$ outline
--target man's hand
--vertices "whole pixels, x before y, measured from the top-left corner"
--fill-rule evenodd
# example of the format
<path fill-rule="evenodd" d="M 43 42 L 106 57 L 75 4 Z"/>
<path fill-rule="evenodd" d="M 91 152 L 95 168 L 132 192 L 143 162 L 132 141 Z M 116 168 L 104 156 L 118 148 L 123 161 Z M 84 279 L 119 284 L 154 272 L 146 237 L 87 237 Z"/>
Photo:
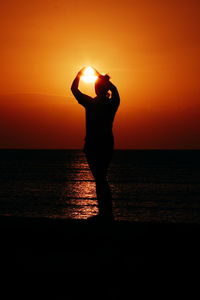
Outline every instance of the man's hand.
<path fill-rule="evenodd" d="M 83 73 L 86 67 L 84 67 L 77 73 L 77 77 L 81 78 L 80 77 L 84 74 Z"/>
<path fill-rule="evenodd" d="M 95 75 L 99 77 L 101 75 L 94 67 L 93 70 L 94 70 L 96 74 Z"/>

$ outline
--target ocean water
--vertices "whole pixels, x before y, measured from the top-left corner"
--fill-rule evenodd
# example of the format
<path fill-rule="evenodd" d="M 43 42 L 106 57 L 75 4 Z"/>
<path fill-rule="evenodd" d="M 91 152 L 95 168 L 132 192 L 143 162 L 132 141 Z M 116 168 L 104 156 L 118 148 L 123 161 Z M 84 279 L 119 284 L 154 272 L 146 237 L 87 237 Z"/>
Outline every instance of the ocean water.
<path fill-rule="evenodd" d="M 115 150 L 114 156 L 108 172 L 108 179 L 111 187 L 113 199 L 113 211 L 116 220 L 123 220 L 139 222 L 173 222 L 200 223 L 200 150 Z M 0 215 L 80 219 L 85 219 L 98 212 L 94 181 L 87 164 L 84 154 L 81 150 L 0 150 Z"/>

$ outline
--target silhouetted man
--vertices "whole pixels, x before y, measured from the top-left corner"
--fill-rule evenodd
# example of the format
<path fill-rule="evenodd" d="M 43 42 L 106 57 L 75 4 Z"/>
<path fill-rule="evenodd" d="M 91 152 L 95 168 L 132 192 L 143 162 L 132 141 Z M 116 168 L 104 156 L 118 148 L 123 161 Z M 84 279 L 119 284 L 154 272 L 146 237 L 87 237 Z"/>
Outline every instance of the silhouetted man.
<path fill-rule="evenodd" d="M 82 93 L 78 88 L 80 78 L 83 73 L 83 68 L 77 75 L 72 84 L 71 90 L 78 103 L 85 107 L 86 113 L 86 133 L 84 149 L 89 166 L 96 183 L 96 190 L 99 212 L 98 216 L 92 217 L 94 219 L 113 220 L 112 207 L 112 200 L 110 188 L 106 178 L 107 170 L 113 154 L 114 144 L 114 139 L 112 130 L 114 118 L 120 102 L 119 94 L 117 89 L 110 81 L 110 77 L 107 75 L 102 75 L 95 71 L 98 77 L 95 83 L 95 91 L 97 96 L 93 98 Z"/>

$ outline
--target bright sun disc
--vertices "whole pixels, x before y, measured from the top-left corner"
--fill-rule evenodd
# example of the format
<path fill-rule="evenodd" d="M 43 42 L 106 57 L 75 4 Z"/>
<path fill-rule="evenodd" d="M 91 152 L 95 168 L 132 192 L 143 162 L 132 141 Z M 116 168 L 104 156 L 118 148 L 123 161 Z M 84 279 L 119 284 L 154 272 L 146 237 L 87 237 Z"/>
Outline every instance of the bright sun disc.
<path fill-rule="evenodd" d="M 92 67 L 89 67 L 85 68 L 85 69 L 82 76 L 81 77 L 82 80 L 87 83 L 91 83 L 96 81 L 97 77 L 95 74 L 95 72 L 93 68 Z"/>

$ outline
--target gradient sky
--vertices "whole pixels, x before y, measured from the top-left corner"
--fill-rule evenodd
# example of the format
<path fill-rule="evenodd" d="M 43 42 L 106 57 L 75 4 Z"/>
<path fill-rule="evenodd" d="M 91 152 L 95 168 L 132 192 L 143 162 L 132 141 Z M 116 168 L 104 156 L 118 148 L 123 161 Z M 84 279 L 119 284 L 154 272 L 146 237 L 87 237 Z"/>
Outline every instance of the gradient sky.
<path fill-rule="evenodd" d="M 199 58 L 200 48 L 200 2 L 196 0 L 168 0 L 164 1 L 156 0 L 91 1 L 41 0 L 0 1 L 0 36 L 1 40 L 0 57 L 1 68 L 0 73 L 0 148 L 82 148 L 84 133 L 84 109 L 73 99 L 70 89 L 71 83 L 79 69 L 86 65 L 91 65 L 103 73 L 109 73 L 114 84 L 118 87 L 121 97 L 121 105 L 116 117 L 114 128 L 116 140 L 116 148 L 151 149 L 157 148 L 178 149 L 200 149 L 200 86 L 199 82 L 200 62 Z M 82 85 L 83 90 L 92 94 L 91 90 Z"/>

